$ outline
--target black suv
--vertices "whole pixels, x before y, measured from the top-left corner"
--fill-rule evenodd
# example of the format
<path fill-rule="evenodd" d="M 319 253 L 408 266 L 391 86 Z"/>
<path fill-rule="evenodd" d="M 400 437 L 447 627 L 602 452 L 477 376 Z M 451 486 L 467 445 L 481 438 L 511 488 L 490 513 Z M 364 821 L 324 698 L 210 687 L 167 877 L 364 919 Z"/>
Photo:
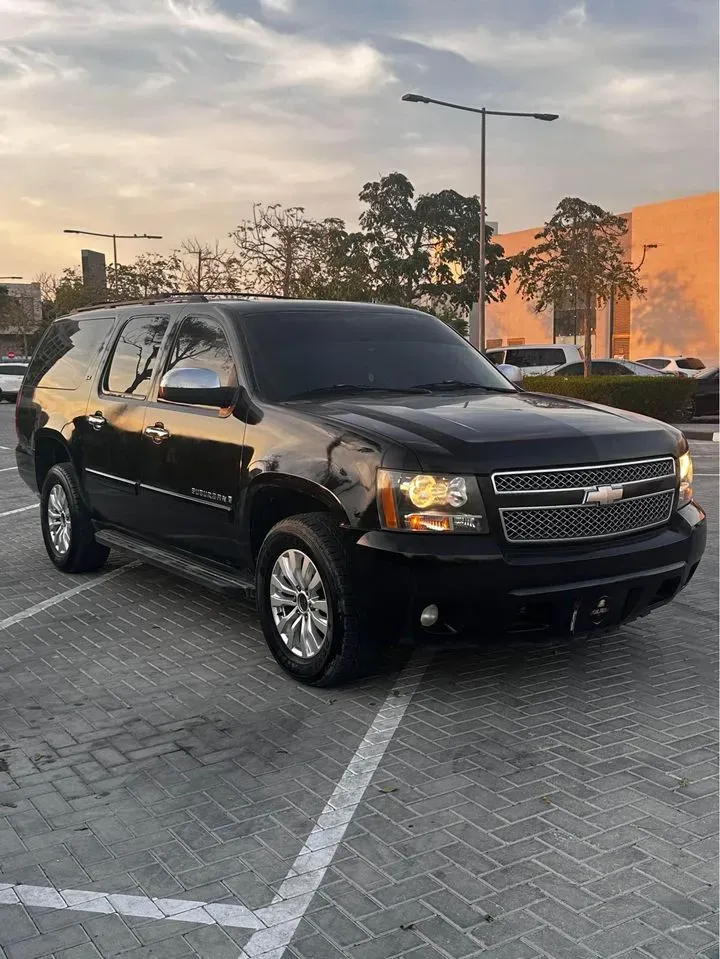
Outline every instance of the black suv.
<path fill-rule="evenodd" d="M 281 665 L 300 680 L 317 684 L 337 683 L 355 677 L 377 643 L 407 634 L 445 636 L 469 630 L 489 636 L 499 630 L 576 635 L 619 625 L 668 602 L 687 584 L 701 558 L 706 538 L 705 514 L 692 498 L 692 464 L 682 432 L 641 416 L 565 398 L 522 392 L 459 335 L 426 313 L 381 305 L 193 296 L 86 309 L 52 323 L 31 361 L 17 405 L 17 464 L 27 485 L 40 492 L 42 532 L 52 562 L 67 573 L 98 569 L 115 546 L 221 591 L 254 591 L 267 644 Z"/>

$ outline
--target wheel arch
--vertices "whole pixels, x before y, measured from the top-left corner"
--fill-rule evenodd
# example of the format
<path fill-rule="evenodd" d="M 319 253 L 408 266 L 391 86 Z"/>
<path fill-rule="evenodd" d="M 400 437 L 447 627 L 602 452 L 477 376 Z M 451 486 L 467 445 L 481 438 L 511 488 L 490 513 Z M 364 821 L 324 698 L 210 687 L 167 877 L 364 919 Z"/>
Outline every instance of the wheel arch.
<path fill-rule="evenodd" d="M 282 520 L 292 516 L 310 512 L 321 512 L 329 514 L 339 527 L 348 527 L 349 517 L 343 505 L 334 493 L 321 485 L 303 477 L 276 472 L 261 473 L 252 481 L 245 495 L 243 528 L 248 530 L 248 544 L 254 563 L 265 537 L 272 527 Z"/>

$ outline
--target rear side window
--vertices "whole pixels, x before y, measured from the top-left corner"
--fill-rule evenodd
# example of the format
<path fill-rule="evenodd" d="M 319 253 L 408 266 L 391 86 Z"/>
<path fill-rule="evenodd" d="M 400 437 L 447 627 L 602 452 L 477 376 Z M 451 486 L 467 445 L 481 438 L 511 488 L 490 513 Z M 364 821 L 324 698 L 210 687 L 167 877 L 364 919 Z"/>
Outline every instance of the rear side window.
<path fill-rule="evenodd" d="M 661 358 L 648 358 L 636 361 L 644 365 L 650 366 L 655 369 L 661 370 L 665 368 L 668 364 L 668 360 Z"/>
<path fill-rule="evenodd" d="M 696 370 L 701 370 L 705 368 L 701 360 L 691 357 L 677 359 L 677 365 L 679 369 Z"/>
<path fill-rule="evenodd" d="M 112 317 L 98 317 L 90 319 L 67 318 L 51 324 L 42 339 L 29 365 L 25 378 L 25 386 L 65 390 L 77 389 L 86 376 L 90 367 L 113 323 Z"/>
<path fill-rule="evenodd" d="M 503 362 L 504 350 L 500 349 L 496 349 L 494 350 L 488 350 L 486 353 L 487 357 L 495 364 L 500 364 Z"/>
<path fill-rule="evenodd" d="M 105 392 L 142 398 L 146 397 L 153 374 L 157 357 L 168 325 L 168 317 L 158 316 L 142 316 L 130 319 L 123 327 L 114 348 L 107 371 L 103 387 Z"/>
<path fill-rule="evenodd" d="M 556 366 L 562 364 L 565 360 L 565 355 L 563 349 L 543 348 L 518 348 L 516 349 L 508 349 L 507 354 L 506 362 L 519 367 Z"/>
<path fill-rule="evenodd" d="M 574 363 L 563 367 L 558 372 L 563 376 L 578 376 L 584 374 L 584 365 L 580 363 Z"/>

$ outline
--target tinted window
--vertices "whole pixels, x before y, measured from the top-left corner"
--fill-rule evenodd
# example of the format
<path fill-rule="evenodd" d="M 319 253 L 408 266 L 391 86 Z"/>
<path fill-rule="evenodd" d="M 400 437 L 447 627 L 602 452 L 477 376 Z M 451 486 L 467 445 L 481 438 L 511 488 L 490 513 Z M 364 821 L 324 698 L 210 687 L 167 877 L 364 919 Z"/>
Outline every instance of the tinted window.
<path fill-rule="evenodd" d="M 23 376 L 27 368 L 27 365 L 10 364 L 0 364 L 0 374 L 4 375 Z"/>
<path fill-rule="evenodd" d="M 261 393 L 271 401 L 282 401 L 303 393 L 339 384 L 369 389 L 403 389 L 450 380 L 474 383 L 508 392 L 514 390 L 491 363 L 439 320 L 427 314 L 409 310 L 359 309 L 288 310 L 278 311 L 262 310 L 242 315 L 243 327 L 248 343 L 253 370 Z"/>
<path fill-rule="evenodd" d="M 175 369 L 192 368 L 208 369 L 217 373 L 220 379 L 220 386 L 224 388 L 236 386 L 234 360 L 224 331 L 217 321 L 204 317 L 188 317 L 183 321 L 170 353 L 164 372 Z"/>
<path fill-rule="evenodd" d="M 662 370 L 668 365 L 668 361 L 666 359 L 658 358 L 647 358 L 638 360 L 639 363 L 645 365 L 653 367 L 655 369 Z"/>
<path fill-rule="evenodd" d="M 107 392 L 143 398 L 147 395 L 155 364 L 168 322 L 168 317 L 143 316 L 130 319 L 124 326 L 115 346 L 105 380 L 104 388 Z"/>
<path fill-rule="evenodd" d="M 617 375 L 632 375 L 630 370 L 621 364 L 608 361 L 607 362 L 599 361 L 591 361 L 591 368 L 594 375 L 614 376 Z"/>
<path fill-rule="evenodd" d="M 563 367 L 558 370 L 559 375 L 564 376 L 575 376 L 584 375 L 584 364 L 580 363 L 576 363 L 572 364 L 569 364 Z"/>
<path fill-rule="evenodd" d="M 113 319 L 108 316 L 90 319 L 67 318 L 54 323 L 48 328 L 30 362 L 25 380 L 27 386 L 71 390 L 77 388 L 85 377 L 103 341 L 113 324 Z"/>
<path fill-rule="evenodd" d="M 493 363 L 498 364 L 502 364 L 503 362 L 504 350 L 497 349 L 499 350 L 490 350 L 486 351 L 486 355 Z"/>
<path fill-rule="evenodd" d="M 679 369 L 698 370 L 703 370 L 705 367 L 701 360 L 691 357 L 677 359 L 677 365 Z"/>
<path fill-rule="evenodd" d="M 550 366 L 557 366 L 561 364 L 565 361 L 565 356 L 564 351 L 560 349 L 544 348 L 516 348 L 518 349 L 508 349 L 507 354 L 506 362 L 521 367 Z"/>

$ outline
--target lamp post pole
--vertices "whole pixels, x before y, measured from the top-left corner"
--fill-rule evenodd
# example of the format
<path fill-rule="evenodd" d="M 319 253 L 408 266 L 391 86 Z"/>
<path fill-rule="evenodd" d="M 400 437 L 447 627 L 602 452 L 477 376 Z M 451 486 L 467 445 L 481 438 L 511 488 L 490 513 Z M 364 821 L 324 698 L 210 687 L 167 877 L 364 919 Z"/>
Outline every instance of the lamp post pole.
<path fill-rule="evenodd" d="M 485 338 L 486 325 L 485 321 L 486 283 L 486 250 L 485 237 L 486 213 L 486 116 L 524 117 L 549 122 L 558 119 L 558 115 L 545 113 L 490 110 L 484 107 L 477 108 L 436 99 L 417 94 L 405 94 L 401 99 L 406 102 L 432 104 L 481 115 L 480 180 L 480 217 L 478 303 L 478 327 L 476 341 L 472 344 L 482 351 L 485 347 Z"/>
<path fill-rule="evenodd" d="M 138 234 L 129 234 L 125 235 L 113 233 L 112 234 L 74 229 L 64 229 L 63 232 L 67 234 L 86 235 L 107 238 L 111 238 L 113 242 L 113 279 L 114 277 L 113 287 L 114 291 L 117 295 L 118 283 L 118 274 L 117 239 L 163 239 L 162 235 Z"/>

